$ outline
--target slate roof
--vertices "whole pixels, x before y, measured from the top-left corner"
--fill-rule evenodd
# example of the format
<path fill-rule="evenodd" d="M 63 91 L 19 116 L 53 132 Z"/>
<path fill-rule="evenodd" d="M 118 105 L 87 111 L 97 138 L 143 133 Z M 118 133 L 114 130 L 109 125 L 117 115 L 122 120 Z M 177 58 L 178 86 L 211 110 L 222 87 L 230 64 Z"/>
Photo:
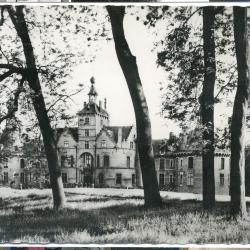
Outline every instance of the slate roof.
<path fill-rule="evenodd" d="M 101 114 L 105 116 L 109 116 L 109 115 L 107 111 L 96 104 L 95 103 L 91 104 L 87 103 L 89 104 L 86 104 L 82 110 L 77 113 L 80 114 Z"/>
<path fill-rule="evenodd" d="M 71 134 L 76 142 L 77 140 L 78 142 L 78 128 L 76 127 L 70 127 L 66 128 L 58 128 L 54 130 L 54 131 L 56 135 L 56 140 L 58 140 L 60 136 L 64 131 L 68 130 Z"/>
<path fill-rule="evenodd" d="M 107 132 L 112 139 L 113 137 L 113 139 L 117 144 L 118 140 L 118 132 L 119 128 L 122 129 L 122 141 L 127 139 L 131 131 L 132 127 L 133 126 L 105 126 L 104 129 L 106 129 Z"/>

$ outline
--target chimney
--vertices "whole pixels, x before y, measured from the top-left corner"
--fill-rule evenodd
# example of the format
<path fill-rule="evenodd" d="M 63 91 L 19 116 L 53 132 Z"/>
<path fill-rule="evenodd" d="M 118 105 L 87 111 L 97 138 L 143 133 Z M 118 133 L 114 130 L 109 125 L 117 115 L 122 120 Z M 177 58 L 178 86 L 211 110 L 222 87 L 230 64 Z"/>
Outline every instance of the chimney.
<path fill-rule="evenodd" d="M 105 111 L 107 107 L 107 100 L 108 99 L 104 98 L 104 107 Z"/>
<path fill-rule="evenodd" d="M 99 101 L 99 106 L 101 110 L 102 108 L 102 101 Z"/>
<path fill-rule="evenodd" d="M 117 140 L 118 146 L 122 147 L 121 146 L 122 140 L 122 127 L 118 127 L 118 142 Z"/>
<path fill-rule="evenodd" d="M 169 135 L 169 139 L 172 139 L 174 137 L 174 133 L 172 132 L 170 132 Z"/>

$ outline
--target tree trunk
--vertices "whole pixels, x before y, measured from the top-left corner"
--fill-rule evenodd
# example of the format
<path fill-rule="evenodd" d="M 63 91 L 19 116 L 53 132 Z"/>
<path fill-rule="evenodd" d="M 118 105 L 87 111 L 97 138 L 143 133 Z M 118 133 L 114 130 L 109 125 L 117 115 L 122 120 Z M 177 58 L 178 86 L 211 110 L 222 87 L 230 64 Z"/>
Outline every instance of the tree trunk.
<path fill-rule="evenodd" d="M 63 189 L 63 185 L 61 175 L 61 170 L 59 165 L 56 144 L 53 133 L 47 113 L 41 86 L 39 79 L 35 61 L 35 57 L 34 53 L 23 12 L 23 6 L 17 6 L 15 11 L 12 6 L 7 9 L 14 25 L 18 35 L 22 42 L 26 63 L 27 69 L 26 78 L 28 82 L 29 86 L 32 91 L 31 97 L 38 121 L 43 139 L 48 165 L 50 177 L 50 180 L 53 196 L 54 209 L 58 209 L 64 207 L 65 203 L 65 195 Z"/>
<path fill-rule="evenodd" d="M 107 6 L 107 8 L 111 21 L 113 35 L 117 56 L 129 89 L 135 113 L 137 130 L 137 139 L 140 162 L 142 174 L 144 193 L 145 207 L 154 207 L 161 206 L 162 202 L 159 191 L 155 168 L 154 156 L 153 152 L 151 132 L 151 125 L 147 103 L 139 75 L 136 59 L 132 54 L 127 43 L 124 33 L 123 25 L 123 21 L 125 13 L 125 6 Z"/>
<path fill-rule="evenodd" d="M 246 120 L 246 116 L 248 105 L 249 81 L 249 73 L 248 62 L 249 52 L 247 30 L 247 8 L 237 7 L 233 7 L 234 23 L 234 34 L 236 54 L 238 75 L 238 80 L 236 94 L 234 102 L 232 119 L 231 130 L 231 154 L 230 177 L 231 208 L 231 216 L 240 216 L 245 217 L 247 213 L 246 211 L 245 190 L 245 142 Z"/>
<path fill-rule="evenodd" d="M 208 210 L 214 208 L 215 204 L 215 191 L 214 168 L 214 90 L 216 73 L 215 54 L 214 30 L 215 12 L 215 7 L 203 7 L 203 38 L 204 60 L 204 64 L 205 70 L 203 86 L 202 93 L 200 101 L 201 107 L 201 119 L 203 128 L 202 132 L 203 140 L 202 159 L 203 181 L 203 208 Z"/>

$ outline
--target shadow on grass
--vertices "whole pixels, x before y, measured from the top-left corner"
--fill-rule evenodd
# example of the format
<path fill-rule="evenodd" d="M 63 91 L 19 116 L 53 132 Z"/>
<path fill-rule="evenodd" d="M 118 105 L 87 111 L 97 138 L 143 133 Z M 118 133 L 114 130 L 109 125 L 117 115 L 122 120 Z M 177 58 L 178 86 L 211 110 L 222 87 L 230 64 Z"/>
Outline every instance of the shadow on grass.
<path fill-rule="evenodd" d="M 166 218 L 177 214 L 184 217 L 190 213 L 202 215 L 202 203 L 198 201 L 179 201 L 178 200 L 166 202 L 162 208 L 156 209 L 146 209 L 141 205 L 128 204 L 96 209 L 81 211 L 74 209 L 65 209 L 58 211 L 49 208 L 41 209 L 35 209 L 19 211 L 18 210 L 14 211 L 14 214 L 4 215 L 0 215 L 0 239 L 4 242 L 10 242 L 25 235 L 29 235 L 31 237 L 38 235 L 48 239 L 51 243 L 55 241 L 54 236 L 62 233 L 71 233 L 77 231 L 87 231 L 90 236 L 99 236 L 121 231 L 125 228 L 129 221 L 133 220 L 144 220 L 146 215 L 147 219 L 158 217 Z M 213 214 L 216 216 L 227 216 L 229 203 L 223 202 L 217 203 L 217 207 Z M 118 224 L 119 221 L 120 227 Z"/>

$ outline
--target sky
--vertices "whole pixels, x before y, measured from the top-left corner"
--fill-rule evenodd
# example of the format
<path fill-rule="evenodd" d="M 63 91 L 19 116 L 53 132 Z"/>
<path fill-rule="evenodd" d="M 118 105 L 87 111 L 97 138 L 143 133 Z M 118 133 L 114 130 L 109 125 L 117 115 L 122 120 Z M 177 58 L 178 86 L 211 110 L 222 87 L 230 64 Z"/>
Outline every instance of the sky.
<path fill-rule="evenodd" d="M 127 85 L 122 71 L 117 58 L 113 41 L 103 42 L 102 47 L 98 52 L 95 59 L 92 64 L 84 63 L 77 67 L 71 79 L 75 82 L 80 82 L 84 84 L 84 91 L 75 99 L 78 109 L 82 107 L 84 101 L 88 100 L 87 94 L 90 84 L 89 80 L 93 75 L 97 83 L 95 83 L 98 94 L 98 99 L 103 101 L 106 96 L 107 100 L 107 109 L 110 115 L 110 124 L 115 125 L 126 125 L 135 124 L 135 120 L 133 107 Z M 162 68 L 157 68 L 156 61 L 156 53 L 151 51 L 153 47 L 154 37 L 150 31 L 140 22 L 135 21 L 134 16 L 126 15 L 124 25 L 126 38 L 133 54 L 136 56 L 141 80 L 145 93 L 148 104 L 152 127 L 152 135 L 154 139 L 167 138 L 170 132 L 177 133 L 181 131 L 175 123 L 160 116 L 161 106 L 161 99 L 160 82 L 166 82 L 166 76 Z"/>
<path fill-rule="evenodd" d="M 68 80 L 67 86 L 69 91 L 77 87 L 79 83 L 83 84 L 83 92 L 73 97 L 70 108 L 70 113 L 75 114 L 83 107 L 83 103 L 89 100 L 87 94 L 89 90 L 91 77 L 95 78 L 95 83 L 98 94 L 97 102 L 98 104 L 100 99 L 103 103 L 107 97 L 107 110 L 110 115 L 110 125 L 114 126 L 118 125 L 123 126 L 135 124 L 135 120 L 133 107 L 127 85 L 116 55 L 114 43 L 112 39 L 108 41 L 102 38 L 99 46 L 99 50 L 95 50 L 94 46 L 86 51 L 88 54 L 95 53 L 95 60 L 92 62 L 84 62 L 74 68 L 73 72 Z M 136 15 L 130 15 L 134 10 L 140 16 L 143 11 L 140 7 L 134 7 L 128 10 L 131 13 L 125 15 L 124 23 L 125 35 L 132 53 L 137 59 L 137 63 L 141 80 L 144 90 L 148 105 L 152 128 L 152 137 L 155 139 L 168 138 L 170 132 L 177 134 L 181 131 L 176 123 L 165 118 L 161 117 L 161 100 L 160 81 L 167 87 L 167 76 L 162 67 L 157 67 L 156 62 L 156 51 L 152 50 L 157 39 L 154 33 L 145 26 L 142 21 L 136 21 Z M 223 104 L 219 104 L 215 109 L 216 113 L 215 117 L 216 125 L 225 123 L 228 120 L 220 116 L 222 113 L 228 113 L 228 109 Z M 43 53 L 41 45 L 39 48 L 39 36 L 43 34 L 38 33 L 37 37 L 33 35 L 32 40 L 36 54 Z M 78 44 L 83 47 L 83 39 L 87 39 L 85 35 L 82 34 L 72 37 L 73 44 Z M 94 6 L 101 20 L 106 20 L 106 25 L 109 25 L 105 16 L 107 14 L 104 8 Z M 154 31 L 165 35 L 164 31 L 167 25 L 166 21 L 159 23 Z M 40 18 L 46 18 L 47 11 L 44 7 L 43 10 L 38 9 Z M 97 25 L 89 23 L 88 27 L 95 29 Z M 195 16 L 193 22 L 200 22 L 201 19 L 195 19 Z M 82 49 L 79 46 L 79 51 Z"/>
<path fill-rule="evenodd" d="M 75 98 L 76 105 L 73 107 L 82 108 L 83 102 L 89 100 L 87 95 L 90 85 L 90 78 L 94 75 L 96 82 L 96 87 L 98 94 L 98 99 L 103 101 L 106 96 L 107 100 L 107 109 L 110 115 L 110 125 L 126 125 L 135 124 L 135 119 L 132 104 L 127 85 L 116 55 L 113 40 L 106 42 L 102 42 L 101 50 L 99 50 L 93 63 L 84 63 L 77 67 L 71 79 L 75 82 L 81 82 L 85 86 L 84 91 Z M 124 27 L 126 39 L 133 54 L 136 58 L 140 76 L 148 104 L 152 128 L 152 137 L 155 139 L 168 138 L 170 132 L 177 134 L 182 131 L 175 122 L 162 117 L 160 114 L 161 110 L 161 99 L 160 82 L 167 84 L 166 74 L 163 68 L 156 65 L 156 52 L 152 50 L 156 40 L 155 35 L 144 26 L 142 21 L 135 21 L 135 16 L 129 15 L 125 15 Z M 231 112 L 231 108 L 226 108 L 225 104 L 217 104 L 215 111 L 215 124 L 221 127 L 227 123 L 227 118 L 223 115 Z M 162 23 L 156 28 L 164 30 L 166 23 Z M 196 23 L 198 20 L 194 20 Z"/>

